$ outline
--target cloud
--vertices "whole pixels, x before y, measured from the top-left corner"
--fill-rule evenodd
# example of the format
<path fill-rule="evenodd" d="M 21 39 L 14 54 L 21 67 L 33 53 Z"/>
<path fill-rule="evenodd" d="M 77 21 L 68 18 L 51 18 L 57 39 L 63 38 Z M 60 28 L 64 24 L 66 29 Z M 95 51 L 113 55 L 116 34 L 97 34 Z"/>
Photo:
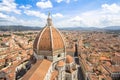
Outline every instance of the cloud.
<path fill-rule="evenodd" d="M 0 18 L 7 18 L 7 15 L 6 15 L 2 13 L 0 13 Z"/>
<path fill-rule="evenodd" d="M 18 24 L 20 24 L 21 26 L 21 24 L 25 26 L 33 26 L 44 27 L 45 25 L 45 21 L 41 21 L 36 19 L 34 20 L 26 20 L 20 19 Z"/>
<path fill-rule="evenodd" d="M 82 21 L 82 18 L 80 16 L 76 16 L 72 18 L 69 20 L 72 22 L 77 22 Z"/>
<path fill-rule="evenodd" d="M 14 21 L 16 18 L 13 16 L 6 15 L 2 13 L 0 13 L 0 18 L 4 19 L 5 20 Z"/>
<path fill-rule="evenodd" d="M 21 11 L 17 9 L 17 4 L 13 1 L 15 0 L 3 0 L 0 4 L 0 11 L 5 12 L 13 12 L 17 14 L 21 14 Z"/>
<path fill-rule="evenodd" d="M 25 9 L 29 9 L 33 6 L 30 5 L 27 5 L 25 6 L 23 5 L 18 8 Z"/>
<path fill-rule="evenodd" d="M 79 1 L 77 0 L 55 0 L 57 3 L 66 2 L 66 3 L 70 3 L 70 1 Z"/>
<path fill-rule="evenodd" d="M 96 26 L 100 27 L 111 26 L 116 26 L 120 25 L 120 13 L 119 15 L 120 11 L 120 5 L 118 5 L 114 3 L 115 4 L 108 5 L 110 4 L 105 4 L 101 5 L 101 9 L 92 11 L 88 11 L 88 12 L 82 14 L 81 17 L 85 20 L 83 21 L 86 25 L 87 26 L 95 26 L 96 28 Z"/>
<path fill-rule="evenodd" d="M 25 10 L 24 13 L 29 16 L 33 16 L 38 17 L 44 19 L 48 17 L 45 15 L 45 14 L 38 11 L 30 10 Z"/>
<path fill-rule="evenodd" d="M 69 0 L 56 0 L 57 3 L 65 2 L 68 3 L 71 1 Z"/>
<path fill-rule="evenodd" d="M 14 16 L 10 16 L 2 13 L 0 13 L 0 24 L 3 25 L 11 25 L 16 24 L 16 21 L 18 21 Z"/>
<path fill-rule="evenodd" d="M 69 3 L 70 1 L 71 0 L 66 0 L 66 3 Z"/>
<path fill-rule="evenodd" d="M 120 13 L 120 6 L 114 3 L 110 5 L 106 4 L 103 4 L 102 6 L 102 10 L 103 8 L 104 12 L 111 13 Z"/>
<path fill-rule="evenodd" d="M 7 15 L 2 13 L 0 13 L 0 24 L 3 25 L 18 25 L 31 26 L 41 26 L 41 27 L 45 26 L 45 20 L 43 21 L 38 19 L 37 21 L 37 19 L 31 20 L 32 19 L 28 20 L 20 19 L 18 20 L 16 17 Z"/>
<path fill-rule="evenodd" d="M 60 3 L 65 0 L 56 0 L 57 3 Z"/>
<path fill-rule="evenodd" d="M 56 18 L 63 18 L 64 17 L 61 13 L 58 13 L 51 15 Z"/>
<path fill-rule="evenodd" d="M 72 16 L 72 15 L 61 21 L 58 22 L 60 23 L 56 23 L 57 26 L 64 27 L 72 27 L 76 26 L 89 27 L 100 27 L 100 28 L 108 26 L 120 26 L 120 5 L 113 3 L 115 4 L 102 4 L 100 9 L 94 10 L 89 11 L 81 13 L 76 16 Z"/>
<path fill-rule="evenodd" d="M 78 26 L 76 27 L 84 25 L 82 23 L 82 18 L 80 16 L 77 16 L 73 17 L 66 18 L 63 20 L 59 21 L 55 23 L 57 25 L 55 26 L 62 27 L 74 27 Z"/>
<path fill-rule="evenodd" d="M 37 6 L 43 9 L 50 8 L 54 7 L 53 6 L 51 2 L 50 1 L 50 0 L 46 1 L 37 2 L 36 5 Z"/>

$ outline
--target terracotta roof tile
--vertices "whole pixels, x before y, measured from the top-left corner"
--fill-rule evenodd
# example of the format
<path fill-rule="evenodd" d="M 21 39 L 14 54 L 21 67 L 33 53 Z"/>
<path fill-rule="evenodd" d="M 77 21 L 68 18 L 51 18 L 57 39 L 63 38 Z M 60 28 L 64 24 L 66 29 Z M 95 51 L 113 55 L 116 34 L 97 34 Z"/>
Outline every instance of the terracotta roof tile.
<path fill-rule="evenodd" d="M 69 55 L 67 55 L 66 58 L 66 63 L 72 63 L 73 62 L 73 58 Z"/>
<path fill-rule="evenodd" d="M 22 80 L 27 80 L 25 79 L 30 80 L 44 80 L 45 77 L 47 73 L 50 66 L 51 66 L 51 62 L 45 59 L 41 61 L 38 61 L 34 64 L 36 65 L 32 65 L 34 66 L 23 76 Z"/>
<path fill-rule="evenodd" d="M 61 67 L 59 66 L 64 66 L 66 64 L 62 61 L 59 61 L 57 65 L 57 66 Z"/>

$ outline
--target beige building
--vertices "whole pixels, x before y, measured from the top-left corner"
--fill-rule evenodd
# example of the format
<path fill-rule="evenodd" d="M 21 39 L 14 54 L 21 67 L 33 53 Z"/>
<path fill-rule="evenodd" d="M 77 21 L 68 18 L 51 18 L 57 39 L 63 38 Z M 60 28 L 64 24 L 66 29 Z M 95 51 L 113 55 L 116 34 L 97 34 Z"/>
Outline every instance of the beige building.
<path fill-rule="evenodd" d="M 34 55 L 36 59 L 36 62 L 27 73 L 23 76 L 22 80 L 27 80 L 25 79 L 30 80 L 78 80 L 77 77 L 77 67 L 74 61 L 73 57 L 69 56 L 71 55 L 66 55 L 66 51 L 65 42 L 62 35 L 54 26 L 52 22 L 52 18 L 51 20 L 50 15 L 48 15 L 47 23 L 46 25 L 37 36 L 35 40 L 33 45 Z"/>

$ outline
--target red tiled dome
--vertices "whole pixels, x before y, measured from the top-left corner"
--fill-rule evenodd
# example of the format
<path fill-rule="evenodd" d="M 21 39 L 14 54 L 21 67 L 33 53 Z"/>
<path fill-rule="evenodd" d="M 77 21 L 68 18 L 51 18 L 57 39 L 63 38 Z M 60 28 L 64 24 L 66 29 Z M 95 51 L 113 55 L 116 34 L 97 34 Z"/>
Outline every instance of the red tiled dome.
<path fill-rule="evenodd" d="M 57 64 L 58 67 L 64 66 L 66 64 L 62 61 L 59 61 Z"/>
<path fill-rule="evenodd" d="M 66 58 L 66 63 L 72 63 L 73 61 L 73 57 L 72 57 L 69 55 L 67 55 Z"/>
<path fill-rule="evenodd" d="M 37 36 L 35 40 L 33 45 L 33 49 L 37 51 L 35 52 L 42 51 L 53 51 L 51 52 L 62 49 L 64 50 L 65 48 L 64 42 L 62 36 L 60 32 L 55 28 L 54 27 L 52 23 L 52 19 L 48 17 L 47 22 L 47 24 L 43 29 Z"/>

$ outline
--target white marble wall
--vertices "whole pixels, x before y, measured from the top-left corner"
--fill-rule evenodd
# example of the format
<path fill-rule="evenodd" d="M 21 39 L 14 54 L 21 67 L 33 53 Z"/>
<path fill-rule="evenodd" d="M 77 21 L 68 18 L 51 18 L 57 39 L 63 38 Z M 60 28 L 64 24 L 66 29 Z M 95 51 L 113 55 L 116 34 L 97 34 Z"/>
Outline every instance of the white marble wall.
<path fill-rule="evenodd" d="M 53 56 L 53 62 L 55 62 L 65 58 L 65 53 L 60 53 L 58 54 Z M 60 57 L 57 56 L 60 55 Z"/>
<path fill-rule="evenodd" d="M 50 66 L 46 75 L 44 79 L 45 80 L 50 80 L 52 71 L 52 63 L 51 66 Z"/>

